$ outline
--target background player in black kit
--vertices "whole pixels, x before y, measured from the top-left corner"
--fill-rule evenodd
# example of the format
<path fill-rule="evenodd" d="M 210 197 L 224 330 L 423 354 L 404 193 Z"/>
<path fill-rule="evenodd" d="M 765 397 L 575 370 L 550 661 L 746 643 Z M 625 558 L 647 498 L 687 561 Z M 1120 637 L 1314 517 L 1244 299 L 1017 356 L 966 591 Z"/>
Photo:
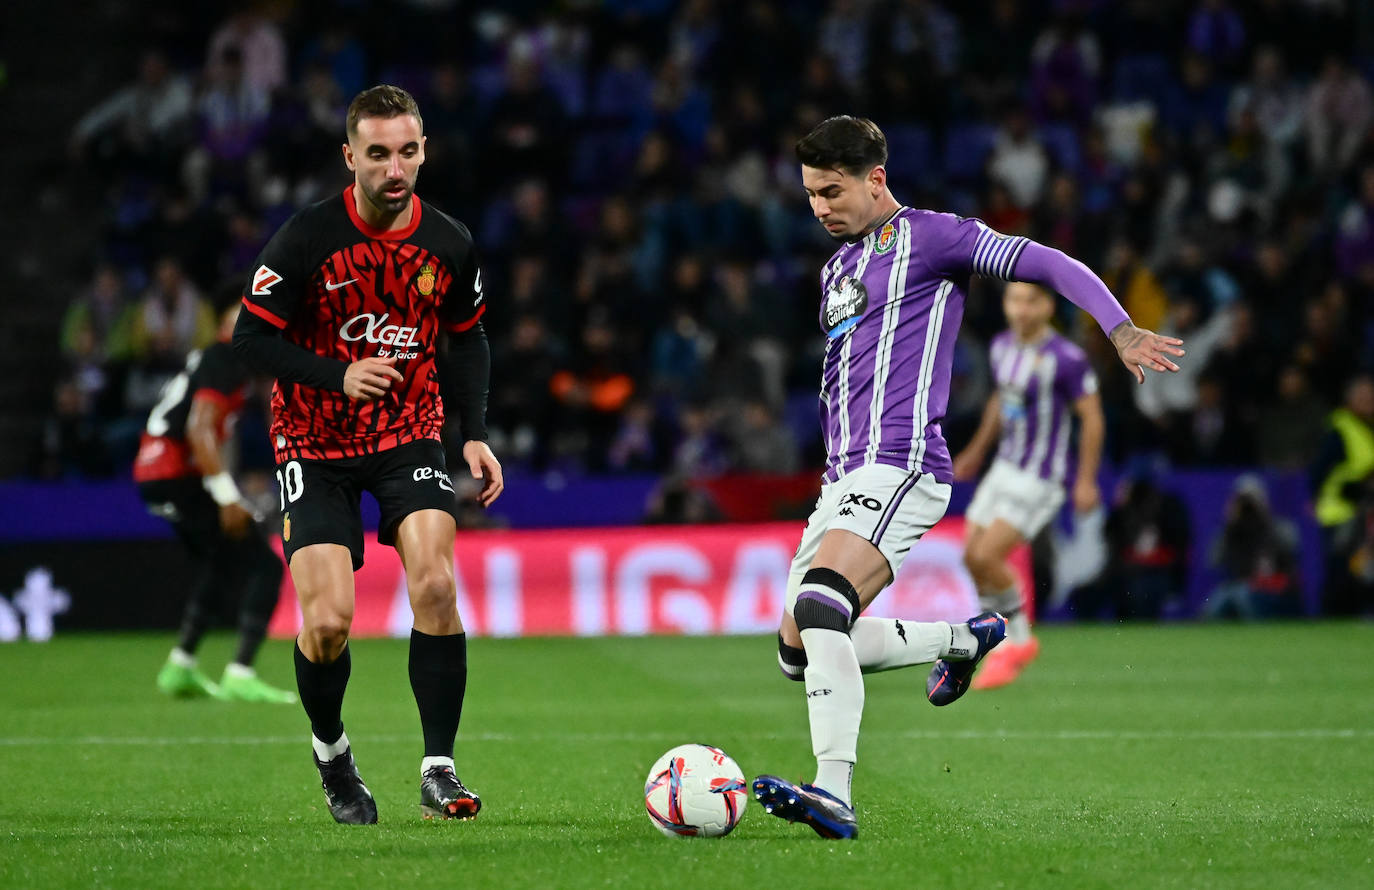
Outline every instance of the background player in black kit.
<path fill-rule="evenodd" d="M 456 502 L 440 439 L 444 407 L 439 395 L 439 361 L 452 373 L 464 458 L 473 477 L 484 480 L 478 499 L 486 507 L 503 491 L 501 467 L 486 444 L 485 410 L 491 356 L 480 320 L 485 308 L 476 253 L 468 228 L 413 195 L 418 169 L 425 159 L 422 120 L 414 99 L 404 90 L 383 84 L 360 93 L 349 106 L 343 157 L 356 179 L 342 194 L 307 207 L 291 218 L 265 247 L 247 291 L 233 343 L 247 364 L 276 378 L 271 431 L 277 456 L 285 553 L 300 600 L 303 621 L 295 655 L 299 695 L 312 724 L 314 756 L 332 815 L 339 823 L 374 823 L 377 806 L 358 773 L 340 715 L 351 662 L 347 641 L 354 605 L 353 573 L 364 560 L 359 494 L 370 490 L 381 507 L 380 541 L 395 546 L 404 565 L 414 620 L 408 669 L 422 724 L 421 805 L 427 816 L 470 818 L 480 810 L 481 800 L 457 779 L 452 754 L 467 681 L 466 640 L 457 610 L 453 565 Z"/>
<path fill-rule="evenodd" d="M 179 697 L 210 696 L 226 700 L 295 703 L 296 696 L 260 680 L 252 666 L 279 595 L 283 569 L 224 462 L 220 452 L 242 403 L 250 375 L 234 354 L 228 340 L 240 309 L 237 302 L 222 314 L 220 341 L 188 355 L 185 369 L 165 385 L 147 421 L 133 469 L 141 497 L 149 511 L 168 520 L 197 566 L 176 644 L 156 679 L 162 692 Z M 240 595 L 238 650 L 217 684 L 204 675 L 197 666 L 196 651 L 224 596 L 232 590 Z"/>

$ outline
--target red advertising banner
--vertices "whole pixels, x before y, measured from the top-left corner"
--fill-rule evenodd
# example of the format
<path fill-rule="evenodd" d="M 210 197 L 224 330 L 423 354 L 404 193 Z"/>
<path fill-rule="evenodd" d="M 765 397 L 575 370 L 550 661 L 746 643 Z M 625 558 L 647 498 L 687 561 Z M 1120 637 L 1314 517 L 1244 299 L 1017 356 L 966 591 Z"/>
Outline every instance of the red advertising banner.
<path fill-rule="evenodd" d="M 696 634 L 766 633 L 776 629 L 784 600 L 788 569 L 801 532 L 801 523 L 776 523 L 534 531 L 460 532 L 455 543 L 455 570 L 459 610 L 468 633 L 482 636 Z M 962 563 L 963 520 L 954 516 L 944 520 L 912 549 L 897 579 L 865 613 L 915 620 L 964 620 L 978 611 L 974 587 Z M 396 553 L 368 533 L 364 566 L 355 575 L 354 636 L 409 636 L 412 619 L 403 569 Z M 269 629 L 274 636 L 293 636 L 300 627 L 300 615 L 289 573 Z M 1022 547 L 1013 560 L 1025 589 L 1031 589 L 1028 552 Z"/>

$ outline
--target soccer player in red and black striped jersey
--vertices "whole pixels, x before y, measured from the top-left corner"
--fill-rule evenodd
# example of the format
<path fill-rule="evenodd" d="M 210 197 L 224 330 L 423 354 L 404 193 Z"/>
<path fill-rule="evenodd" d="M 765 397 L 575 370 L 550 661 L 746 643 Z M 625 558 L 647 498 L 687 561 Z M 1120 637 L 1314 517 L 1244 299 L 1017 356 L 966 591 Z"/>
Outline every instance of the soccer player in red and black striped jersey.
<path fill-rule="evenodd" d="M 298 690 L 312 727 L 314 755 L 331 813 L 339 823 L 376 822 L 376 804 L 357 771 L 340 713 L 352 661 L 347 643 L 354 602 L 353 572 L 363 564 L 360 492 L 371 491 L 381 507 L 380 540 L 395 547 L 404 565 L 414 619 L 408 670 L 422 725 L 421 806 L 428 817 L 471 818 L 482 803 L 456 776 L 452 755 L 467 679 L 466 639 L 457 609 L 453 564 L 456 502 L 440 439 L 445 407 L 456 413 L 463 438 L 462 455 L 472 476 L 483 481 L 478 500 L 489 506 L 504 488 L 500 465 L 486 444 L 485 411 L 491 358 L 481 319 L 486 307 L 474 241 L 466 226 L 414 196 L 425 145 L 421 115 L 413 97 L 397 87 L 381 85 L 358 94 L 348 109 L 343 157 L 356 179 L 343 193 L 307 207 L 288 220 L 264 249 L 245 293 L 233 347 L 249 366 L 275 377 L 272 426 L 283 515 L 283 547 L 300 602 L 303 622 L 295 654 Z M 453 405 L 440 399 L 440 363 L 455 381 Z"/>

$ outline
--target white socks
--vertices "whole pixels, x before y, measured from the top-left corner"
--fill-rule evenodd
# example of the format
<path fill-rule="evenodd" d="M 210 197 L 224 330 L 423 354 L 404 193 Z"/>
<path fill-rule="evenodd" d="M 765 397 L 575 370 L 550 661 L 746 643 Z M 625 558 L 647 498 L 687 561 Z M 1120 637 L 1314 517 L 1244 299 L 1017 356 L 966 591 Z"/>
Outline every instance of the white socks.
<path fill-rule="evenodd" d="M 349 741 L 345 731 L 336 742 L 329 744 L 322 742 L 312 734 L 312 743 L 317 759 L 322 762 L 326 762 L 343 754 L 349 747 Z"/>
<path fill-rule="evenodd" d="M 986 610 L 993 610 L 1002 614 L 1006 620 L 1006 641 L 1014 645 L 1024 645 L 1031 640 L 1030 624 L 1025 609 L 1025 601 L 1017 585 L 1014 584 L 1004 590 L 990 591 L 980 591 L 979 596 L 980 607 Z"/>
<path fill-rule="evenodd" d="M 426 756 L 422 758 L 420 770 L 422 778 L 430 768 L 437 766 L 454 769 L 454 761 L 452 757 L 436 756 Z"/>
<path fill-rule="evenodd" d="M 800 631 L 809 664 L 804 672 L 813 752 L 818 762 L 818 772 L 815 784 L 848 804 L 850 800 L 850 777 L 854 763 L 864 700 L 864 686 L 854 646 L 849 636 L 839 631 L 821 628 L 810 628 Z"/>
<path fill-rule="evenodd" d="M 865 673 L 885 671 L 912 665 L 931 663 L 946 653 L 951 639 L 950 625 L 945 622 L 919 622 L 888 618 L 861 617 L 854 622 L 850 635 L 860 668 Z"/>
<path fill-rule="evenodd" d="M 252 667 L 235 662 L 232 662 L 225 666 L 224 674 L 226 677 L 245 678 L 251 678 L 256 676 L 255 670 Z"/>
<path fill-rule="evenodd" d="M 169 654 L 168 661 L 176 666 L 189 669 L 197 666 L 197 660 L 195 656 L 187 652 L 178 646 L 173 648 Z"/>
<path fill-rule="evenodd" d="M 1031 638 L 1030 624 L 1024 609 L 1006 620 L 1006 641 L 1015 645 L 1024 645 L 1030 642 Z"/>

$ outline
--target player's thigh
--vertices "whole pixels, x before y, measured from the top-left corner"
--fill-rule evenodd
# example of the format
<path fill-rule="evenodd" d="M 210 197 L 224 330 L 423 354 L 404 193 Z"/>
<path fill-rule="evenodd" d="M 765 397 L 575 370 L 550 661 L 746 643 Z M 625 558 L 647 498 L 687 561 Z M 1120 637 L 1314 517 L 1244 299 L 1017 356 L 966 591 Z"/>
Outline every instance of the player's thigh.
<path fill-rule="evenodd" d="M 354 613 L 354 583 L 352 555 L 347 547 L 332 543 L 317 543 L 302 547 L 295 552 L 288 565 L 302 614 L 302 637 L 313 647 L 321 646 L 324 640 L 340 641 L 347 636 Z M 313 654 L 303 645 L 308 657 Z"/>
<path fill-rule="evenodd" d="M 1019 529 L 1004 519 L 997 518 L 981 531 L 975 547 L 970 547 L 968 552 L 971 559 L 980 564 L 1005 562 L 1015 548 L 1025 543 L 1026 540 Z"/>
<path fill-rule="evenodd" d="M 338 460 L 288 460 L 277 466 L 282 522 L 281 535 L 285 560 L 295 576 L 295 561 L 302 551 L 316 545 L 335 545 L 348 550 L 350 571 L 355 571 L 363 565 L 364 545 L 361 509 L 361 466 L 358 458 Z"/>
<path fill-rule="evenodd" d="M 871 465 L 859 468 L 825 487 L 789 576 L 786 610 L 790 616 L 805 573 L 814 568 L 827 568 L 842 574 L 858 591 L 861 605 L 866 607 L 895 576 L 912 545 L 945 514 L 951 491 L 949 484 L 936 482 L 932 476 L 885 465 Z M 807 552 L 810 541 L 815 541 L 814 553 Z"/>
<path fill-rule="evenodd" d="M 364 484 L 377 500 L 380 510 L 378 539 L 381 543 L 396 546 L 401 525 L 412 515 L 425 511 L 439 511 L 447 514 L 456 525 L 457 514 L 456 494 L 446 468 L 444 449 L 440 442 L 426 439 L 407 443 L 371 456 L 367 460 Z M 446 544 L 449 560 L 454 539 L 451 525 Z M 429 527 L 425 522 L 415 526 L 422 530 Z M 431 550 L 439 548 L 436 543 Z"/>

